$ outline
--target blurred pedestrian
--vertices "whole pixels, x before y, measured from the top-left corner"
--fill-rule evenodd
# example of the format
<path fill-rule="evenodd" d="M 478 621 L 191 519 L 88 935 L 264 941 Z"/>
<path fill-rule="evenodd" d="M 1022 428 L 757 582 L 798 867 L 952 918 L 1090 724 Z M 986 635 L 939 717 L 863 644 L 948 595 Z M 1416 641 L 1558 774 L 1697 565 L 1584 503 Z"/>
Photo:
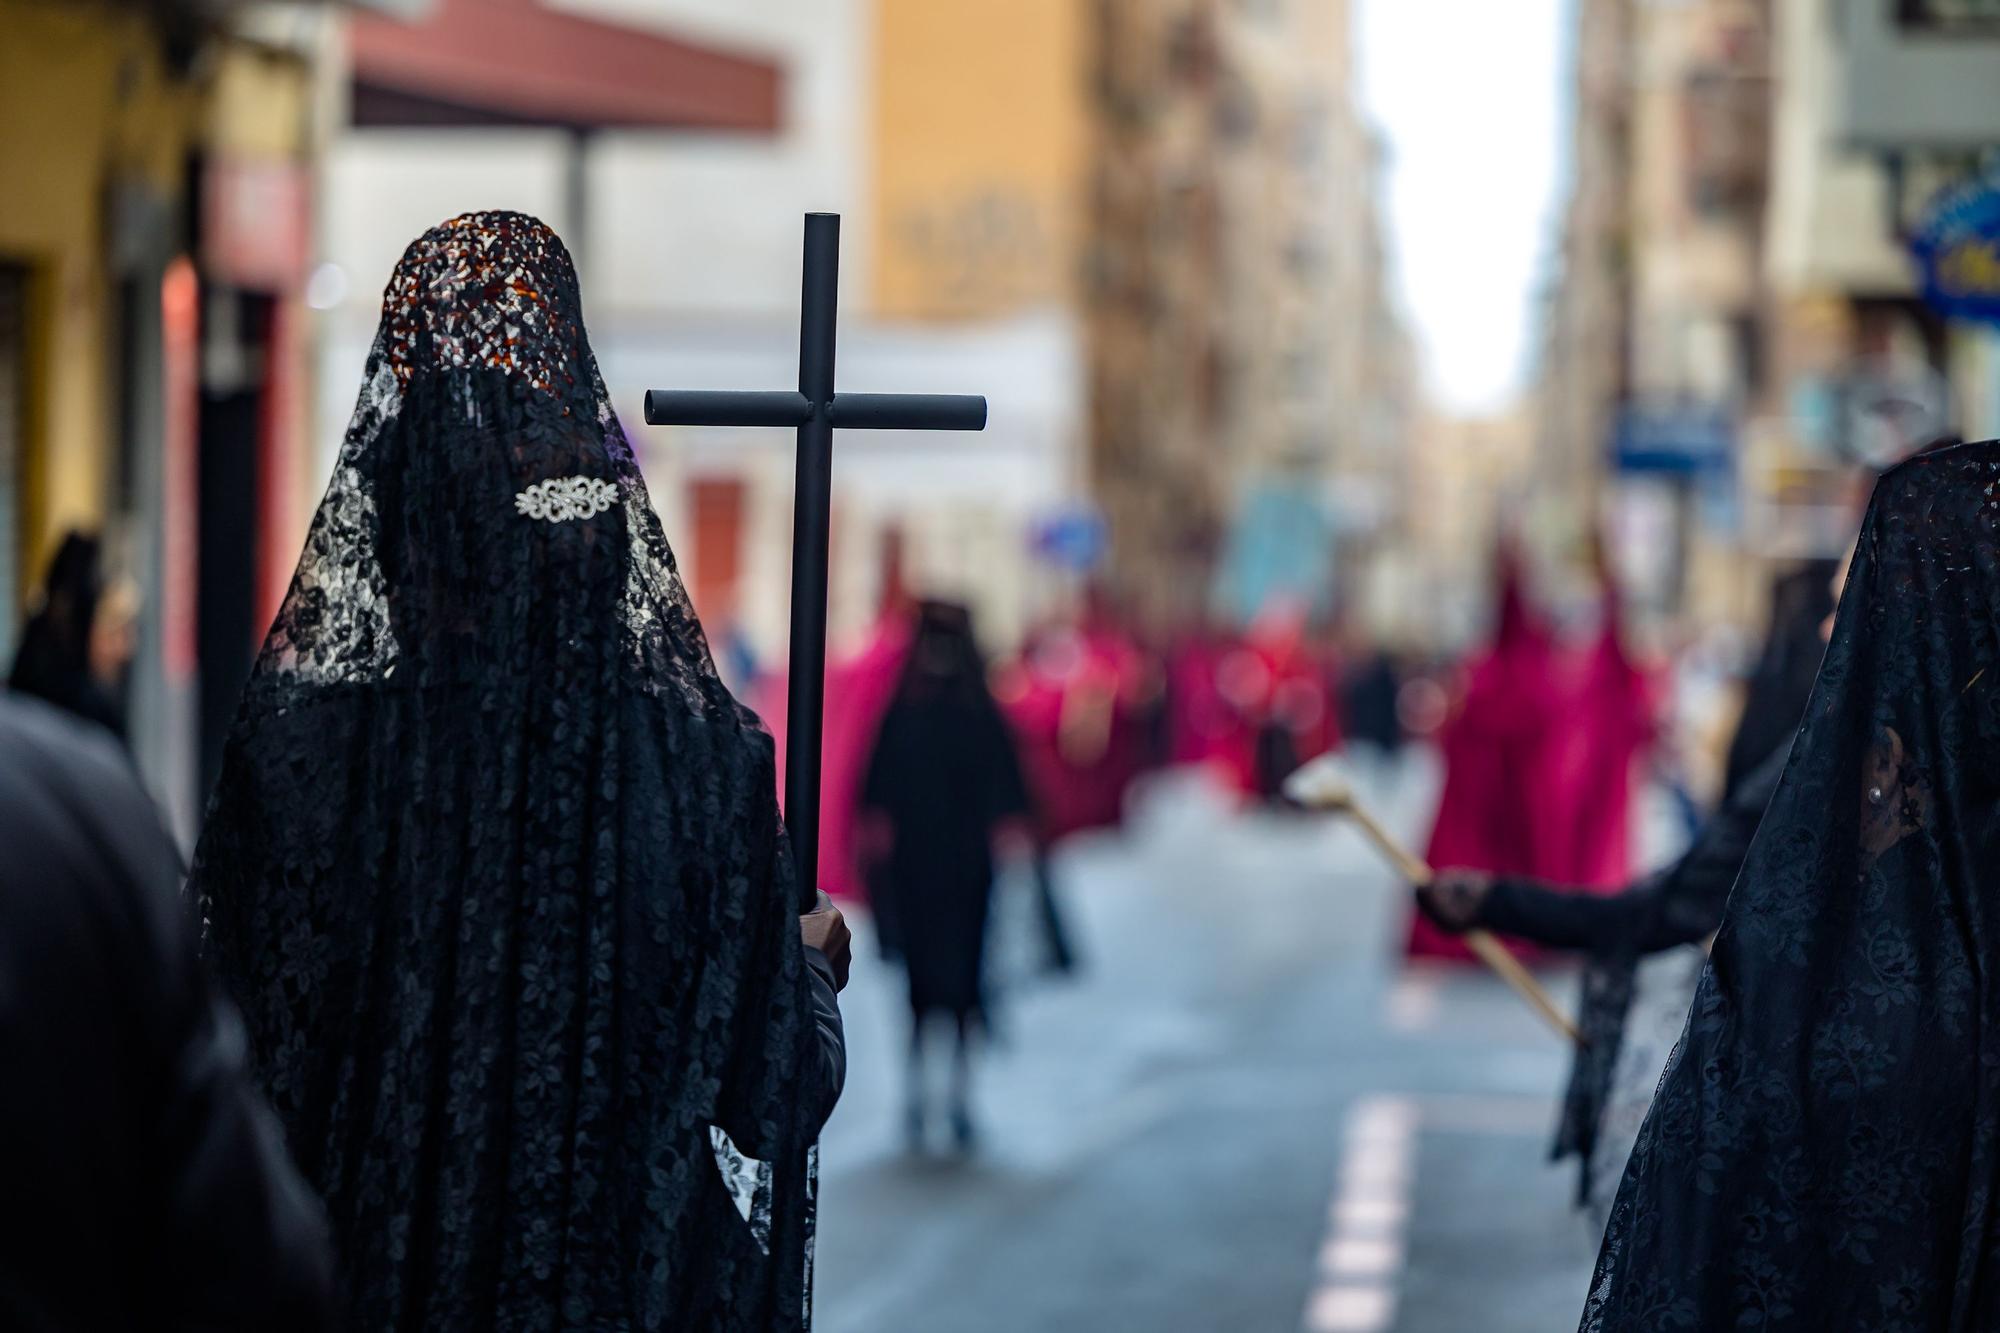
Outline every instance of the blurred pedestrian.
<path fill-rule="evenodd" d="M 1172 763 L 1197 768 L 1231 796 L 1248 797 L 1258 786 L 1258 728 L 1270 696 L 1270 673 L 1252 646 L 1222 626 L 1205 622 L 1182 635 L 1170 653 L 1166 670 Z"/>
<path fill-rule="evenodd" d="M 1933 451 L 1893 469 L 1876 485 L 1810 707 L 1734 889 L 1678 1050 L 1668 1065 L 1614 1203 L 1581 1326 L 1587 1333 L 1754 1326 L 1775 1333 L 1836 1328 L 1981 1329 L 2000 1325 L 2000 1174 L 1990 1110 L 2000 1098 L 2000 1061 L 1987 1038 L 2000 1028 L 2000 1002 L 1989 982 L 2000 952 L 1992 916 L 2000 854 L 2000 803 L 1992 756 L 2000 747 L 2000 684 L 1992 665 L 2000 624 L 2000 555 L 1992 496 L 2000 484 L 2000 441 Z"/>
<path fill-rule="evenodd" d="M 809 1326 L 816 1137 L 840 1090 L 845 1060 L 835 993 L 845 976 L 846 929 L 830 906 L 800 919 L 789 847 L 777 815 L 771 739 L 721 684 L 585 335 L 574 267 L 556 235 L 534 218 L 497 212 L 462 215 L 413 241 L 393 272 L 358 407 L 293 580 L 246 688 L 192 874 L 214 962 L 245 1008 L 257 1061 L 302 1167 L 326 1198 L 359 1326 L 373 1333 L 626 1328 L 761 1333 Z"/>
<path fill-rule="evenodd" d="M 1635 776 L 1657 735 L 1657 709 L 1653 679 L 1635 660 L 1627 642 L 1622 593 L 1601 547 L 1597 557 L 1601 618 L 1594 639 L 1563 669 L 1562 710 L 1546 733 L 1540 769 L 1546 846 L 1538 856 L 1538 873 L 1571 885 L 1607 890 L 1623 885 L 1633 873 L 1632 837 Z"/>
<path fill-rule="evenodd" d="M 1059 892 L 1055 855 L 1060 844 L 1077 835 L 1120 828 L 1128 795 L 1148 765 L 1149 731 L 1162 687 L 1158 665 L 1129 632 L 1106 592 L 1091 586 L 1076 617 L 1046 624 L 1029 635 L 1017 658 L 994 672 L 994 693 L 1005 715 L 1033 801 L 1035 842 L 1029 871 L 1043 964 L 1048 971 L 1067 974 L 1078 966 L 1078 955 Z"/>
<path fill-rule="evenodd" d="M 995 688 L 1038 801 L 1040 832 L 1049 843 L 1078 833 L 1119 827 L 1123 819 L 1125 798 L 1144 765 L 1143 712 L 1159 685 L 1150 661 L 1097 596 L 1077 620 L 1047 624 L 1029 636 L 1018 657 L 995 672 Z"/>
<path fill-rule="evenodd" d="M 126 724 L 121 696 L 124 672 L 132 657 L 132 626 L 135 610 L 128 585 L 115 584 L 108 588 L 102 571 L 101 544 L 95 536 L 73 530 L 65 535 L 51 560 L 33 610 L 24 627 L 8 681 L 9 689 L 44 700 L 101 726 L 123 740 Z"/>
<path fill-rule="evenodd" d="M 1406 736 L 1397 703 L 1403 682 L 1403 672 L 1394 654 L 1387 647 L 1373 646 L 1349 653 L 1340 685 L 1343 730 L 1349 741 L 1372 750 L 1386 768 L 1399 758 Z"/>
<path fill-rule="evenodd" d="M 1561 704 L 1554 636 L 1530 604 L 1520 561 L 1513 549 L 1503 546 L 1495 557 L 1496 601 L 1494 627 L 1488 644 L 1465 669 L 1459 700 L 1440 734 L 1445 776 L 1425 859 L 1443 868 L 1472 868 L 1500 875 L 1544 874 L 1551 860 L 1549 829 L 1561 816 L 1557 794 L 1545 780 L 1550 736 L 1559 723 Z M 1419 915 L 1412 919 L 1408 949 L 1412 956 L 1464 960 L 1472 957 L 1463 945 Z"/>
<path fill-rule="evenodd" d="M 280 1131 L 247 1076 L 241 1022 L 209 986 L 195 960 L 195 930 L 177 894 L 180 858 L 123 753 L 103 731 L 34 700 L 0 699 L 0 1068 L 0 1327 L 18 1333 L 121 1329 L 327 1329 L 333 1327 L 332 1256 L 317 1203 L 284 1157 Z"/>
<path fill-rule="evenodd" d="M 1332 650 L 1309 636 L 1306 608 L 1294 599 L 1279 598 L 1266 607 L 1251 625 L 1245 641 L 1256 655 L 1266 683 L 1257 713 L 1253 757 L 1255 792 L 1261 800 L 1281 806 L 1284 780 L 1302 764 L 1341 746 L 1340 720 L 1331 688 L 1337 670 Z"/>
<path fill-rule="evenodd" d="M 976 1135 L 970 1102 L 972 1044 L 987 1013 L 984 971 L 989 910 L 995 878 L 994 839 L 1003 826 L 1030 816 L 1031 802 L 1011 737 L 989 687 L 968 611 L 951 603 L 923 603 L 902 675 L 882 722 L 862 790 L 863 808 L 878 818 L 886 835 L 870 881 L 874 898 L 907 970 L 912 1020 L 906 1126 L 913 1145 L 921 1145 L 927 1132 L 926 1054 L 932 1026 L 947 1028 L 952 1052 L 947 1115 L 959 1148 L 970 1148 Z"/>

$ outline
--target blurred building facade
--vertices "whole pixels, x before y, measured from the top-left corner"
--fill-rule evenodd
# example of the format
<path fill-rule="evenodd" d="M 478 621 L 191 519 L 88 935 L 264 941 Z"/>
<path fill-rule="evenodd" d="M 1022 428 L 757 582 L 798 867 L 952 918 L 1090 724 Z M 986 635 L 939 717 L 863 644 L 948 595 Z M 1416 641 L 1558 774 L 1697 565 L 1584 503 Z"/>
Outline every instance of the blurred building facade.
<path fill-rule="evenodd" d="M 1082 393 L 1073 284 L 1084 121 L 1075 6 L 1062 0 L 778 0 L 747 6 L 723 0 L 599 0 L 571 5 L 511 0 L 508 7 L 546 33 L 526 54 L 547 64 L 588 30 L 621 29 L 624 44 L 677 50 L 709 69 L 757 72 L 769 101 L 713 116 L 694 106 L 633 118 L 644 67 L 629 98 L 534 107 L 491 72 L 459 96 L 478 112 L 446 118 L 374 92 L 436 44 L 433 29 L 467 5 L 443 0 L 413 23 L 367 16 L 352 25 L 352 128 L 329 151 L 322 254 L 346 289 L 328 308 L 320 439 L 337 440 L 373 327 L 379 282 L 408 238 L 442 218 L 473 207 L 514 207 L 549 219 L 577 253 L 596 351 L 646 467 L 700 612 L 736 661 L 778 666 L 786 643 L 792 478 L 791 432 L 643 427 L 638 403 L 646 387 L 781 387 L 795 382 L 801 214 L 818 209 L 843 215 L 839 385 L 854 390 L 985 392 L 993 402 L 989 429 L 976 437 L 844 432 L 836 460 L 831 612 L 837 638 L 865 630 L 880 604 L 892 549 L 909 586 L 972 600 L 996 643 L 1017 637 L 1042 595 L 1024 551 L 1035 520 L 1077 492 Z"/>
<path fill-rule="evenodd" d="M 1582 0 L 1578 7 L 1573 177 L 1545 324 L 1536 422 L 1541 530 L 1562 546 L 1602 522 L 1621 535 L 1638 605 L 1657 614 L 1748 622 L 1758 613 L 1765 569 L 1804 555 L 1837 554 L 1851 537 L 1855 491 L 1866 471 L 1950 431 L 1977 437 L 1998 432 L 1994 327 L 1926 303 L 1910 236 L 1939 190 L 1977 180 L 2000 149 L 2000 29 L 1982 9 L 1945 0 L 1687 0 Z"/>
<path fill-rule="evenodd" d="M 1110 581 L 1144 624 L 1181 626 L 1215 611 L 1247 616 L 1268 593 L 1326 604 L 1337 600 L 1337 554 L 1399 527 L 1408 503 L 1406 442 L 1415 409 L 1408 345 L 1388 295 L 1377 217 L 1378 150 L 1355 105 L 1348 5 L 1319 0 L 1095 0 L 1090 38 L 1092 138 L 1085 296 L 1089 328 L 1091 481 L 1112 532 Z M 1290 569 L 1298 586 L 1277 588 L 1241 573 L 1241 539 L 1283 507 L 1298 537 L 1284 559 L 1256 564 Z"/>
<path fill-rule="evenodd" d="M 0 18 L 0 174 L 11 184 L 0 201 L 0 658 L 11 658 L 11 642 L 45 560 L 68 528 L 104 533 L 113 564 L 141 583 L 140 647 L 128 686 L 132 741 L 144 775 L 187 834 L 250 659 L 296 553 L 299 482 L 303 479 L 305 355 L 301 317 L 312 173 L 323 127 L 315 97 L 327 11 L 255 5 L 82 3 L 58 5 L 5 0 Z"/>
<path fill-rule="evenodd" d="M 375 279 L 410 233 L 465 206 L 506 204 L 549 217 L 579 252 L 599 355 L 631 424 L 648 385 L 788 384 L 793 373 L 799 213 L 824 208 L 844 214 L 842 384 L 858 389 L 983 390 L 993 403 L 989 430 L 975 437 L 850 436 L 837 463 L 832 607 L 836 635 L 864 629 L 880 602 L 891 549 L 909 586 L 970 598 L 998 646 L 1069 601 L 1098 570 L 1030 554 L 1048 525 L 1094 503 L 1111 532 L 1110 583 L 1155 625 L 1262 597 L 1256 586 L 1228 595 L 1229 542 L 1275 502 L 1300 509 L 1302 595 L 1330 603 L 1339 552 L 1370 553 L 1403 523 L 1414 385 L 1407 342 L 1389 301 L 1375 207 L 1379 150 L 1354 107 L 1348 6 L 1317 1 L 797 0 L 745 7 L 714 0 L 510 0 L 510 7 L 610 25 L 768 66 L 776 104 L 768 123 L 631 125 L 504 106 L 450 123 L 408 114 L 410 97 L 354 96 L 354 127 L 329 152 L 323 254 L 351 282 L 329 315 L 327 383 L 354 379 L 371 322 Z M 783 649 L 791 476 L 784 433 L 634 428 L 700 608 L 767 663 Z M 432 45 L 434 16 L 413 25 L 369 17 L 355 22 L 353 88 L 381 84 L 385 55 Z M 323 402 L 321 439 L 335 439 L 344 404 Z M 400 121 L 363 116 L 364 105 L 393 107 Z"/>

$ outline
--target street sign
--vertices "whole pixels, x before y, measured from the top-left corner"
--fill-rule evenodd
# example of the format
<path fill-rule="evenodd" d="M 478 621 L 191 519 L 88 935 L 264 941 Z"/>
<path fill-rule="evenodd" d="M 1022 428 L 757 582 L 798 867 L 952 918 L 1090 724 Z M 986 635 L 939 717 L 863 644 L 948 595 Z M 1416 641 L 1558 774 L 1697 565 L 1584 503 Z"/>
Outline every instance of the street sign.
<path fill-rule="evenodd" d="M 1908 241 L 1927 305 L 1949 318 L 2000 323 L 2000 176 L 1987 175 L 1958 183 L 1939 192 L 1924 209 Z"/>
<path fill-rule="evenodd" d="M 1078 573 L 1089 573 L 1101 563 L 1108 545 L 1108 531 L 1102 515 L 1091 505 L 1075 505 L 1060 510 L 1036 523 L 1031 533 L 1031 548 L 1036 555 L 1061 568 Z"/>
<path fill-rule="evenodd" d="M 1628 403 L 1619 409 L 1613 431 L 1612 462 L 1621 473 L 1692 477 L 1727 472 L 1735 454 L 1736 424 L 1729 410 L 1712 405 L 1679 403 L 1658 404 Z"/>

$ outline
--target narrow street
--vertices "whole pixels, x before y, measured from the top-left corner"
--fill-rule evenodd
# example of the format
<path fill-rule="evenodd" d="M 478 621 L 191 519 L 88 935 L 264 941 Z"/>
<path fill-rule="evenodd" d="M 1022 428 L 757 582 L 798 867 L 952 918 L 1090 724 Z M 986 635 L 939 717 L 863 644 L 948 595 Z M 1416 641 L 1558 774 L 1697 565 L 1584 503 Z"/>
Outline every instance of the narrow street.
<path fill-rule="evenodd" d="M 853 1052 L 849 1091 L 824 1140 L 818 1326 L 829 1333 L 1376 1331 L 1411 1333 L 1549 1333 L 1574 1326 L 1596 1244 L 1588 1222 L 1568 1207 L 1575 1175 L 1544 1160 L 1566 1058 L 1558 1045 L 1496 982 L 1474 970 L 1406 973 L 1399 967 L 1402 906 L 1398 889 L 1352 832 L 1316 820 L 1228 813 L 1203 791 L 1179 780 L 1147 799 L 1124 836 L 1074 845 L 1061 865 L 1068 912 L 1087 955 L 1083 976 L 1013 987 L 1002 1008 L 1003 1043 L 984 1061 L 977 1093 L 983 1141 L 972 1160 L 909 1153 L 902 1138 L 903 1011 L 897 976 L 863 953 L 846 1001 Z M 1420 766 L 1373 799 L 1403 828 L 1423 823 L 1433 780 Z M 1551 975 L 1565 1004 L 1573 999 L 1573 979 Z"/>

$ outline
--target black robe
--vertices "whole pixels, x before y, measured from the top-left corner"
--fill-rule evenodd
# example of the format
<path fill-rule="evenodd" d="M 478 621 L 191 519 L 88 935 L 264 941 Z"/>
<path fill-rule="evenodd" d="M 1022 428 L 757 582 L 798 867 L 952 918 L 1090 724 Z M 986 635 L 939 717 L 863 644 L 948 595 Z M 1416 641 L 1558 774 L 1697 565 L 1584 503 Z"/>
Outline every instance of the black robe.
<path fill-rule="evenodd" d="M 1929 452 L 1892 470 L 1877 484 L 1807 717 L 1733 891 L 1682 1037 L 1638 1138 L 1612 1211 L 1581 1326 L 1585 1333 L 1755 1328 L 1765 1333 L 1836 1329 L 1899 1333 L 2000 1328 L 2000 1043 L 2000 811 L 2000 449 L 2000 441 Z"/>
<path fill-rule="evenodd" d="M 327 1201 L 359 1324 L 371 1333 L 626 1329 L 766 1333 L 809 1325 L 815 1138 L 840 1088 L 839 1032 L 826 1022 L 832 991 L 802 947 L 790 847 L 777 815 L 772 740 L 722 685 L 589 348 L 573 266 L 553 232 L 518 213 L 458 217 L 413 242 L 392 276 L 359 404 L 288 593 L 248 682 L 190 879 L 207 918 L 207 953 L 245 1010 L 258 1067 L 303 1169 Z"/>
<path fill-rule="evenodd" d="M 921 628 L 902 684 L 883 720 L 864 780 L 863 807 L 887 820 L 893 847 L 870 877 L 871 891 L 889 946 L 907 965 L 911 1006 L 917 1017 L 940 1011 L 963 1022 L 983 1016 L 985 943 L 995 869 L 991 838 L 998 822 L 1029 811 L 1029 796 L 1011 736 L 968 646 L 958 648 L 961 660 L 950 681 L 937 686 L 921 678 L 925 631 Z"/>

